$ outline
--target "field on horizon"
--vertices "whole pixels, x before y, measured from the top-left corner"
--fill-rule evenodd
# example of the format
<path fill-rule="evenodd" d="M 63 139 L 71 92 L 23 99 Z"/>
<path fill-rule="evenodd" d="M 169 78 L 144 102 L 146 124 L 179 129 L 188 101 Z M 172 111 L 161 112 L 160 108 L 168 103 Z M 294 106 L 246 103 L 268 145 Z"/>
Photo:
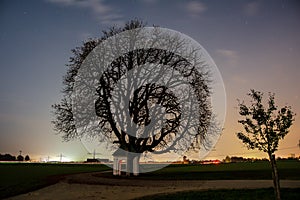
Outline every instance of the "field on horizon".
<path fill-rule="evenodd" d="M 265 180 L 272 179 L 272 173 L 270 163 L 267 161 L 258 161 L 254 162 L 228 163 L 217 164 L 217 165 L 212 164 L 208 165 L 170 165 L 160 170 L 144 174 L 140 174 L 142 178 L 156 179 L 160 179 L 162 177 L 165 179 L 175 179 L 198 180 L 238 180 L 258 179 Z M 286 160 L 284 161 L 277 161 L 277 163 L 280 179 L 300 180 L 300 161 L 294 160 Z"/>
<path fill-rule="evenodd" d="M 57 182 L 62 175 L 78 173 L 93 172 L 111 170 L 109 167 L 99 164 L 69 164 L 25 163 L 0 163 L 0 199 L 35 190 L 40 188 Z M 170 165 L 160 170 L 143 174 L 137 177 L 129 177 L 132 179 L 152 179 L 156 180 L 161 179 L 194 180 L 223 180 L 227 179 L 231 180 L 238 179 L 271 179 L 271 168 L 268 162 L 264 161 L 258 161 L 252 163 L 248 162 L 244 163 L 233 163 L 213 165 L 184 165 L 176 164 Z M 283 179 L 300 180 L 300 161 L 278 161 L 278 167 L 280 178 Z M 112 173 L 108 171 L 107 176 L 112 177 Z M 146 167 L 142 165 L 141 167 Z"/>

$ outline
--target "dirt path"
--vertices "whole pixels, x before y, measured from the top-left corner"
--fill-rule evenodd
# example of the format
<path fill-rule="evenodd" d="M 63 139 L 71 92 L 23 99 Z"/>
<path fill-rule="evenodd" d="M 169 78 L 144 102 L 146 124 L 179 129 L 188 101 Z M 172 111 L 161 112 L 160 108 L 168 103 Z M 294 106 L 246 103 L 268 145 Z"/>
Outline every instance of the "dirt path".
<path fill-rule="evenodd" d="M 88 174 L 79 174 L 68 176 L 63 180 L 56 184 L 31 192 L 10 198 L 10 200 L 29 200 L 33 199 L 46 200 L 59 199 L 57 200 L 80 199 L 105 199 L 109 200 L 120 199 L 130 199 L 143 196 L 162 193 L 167 193 L 180 191 L 195 190 L 220 189 L 262 188 L 272 187 L 272 180 L 214 180 L 210 181 L 196 180 L 155 180 L 129 179 L 109 178 L 105 177 L 100 173 L 90 173 Z M 293 181 L 291 180 L 281 180 L 281 187 L 296 188 L 300 188 L 300 180 Z"/>

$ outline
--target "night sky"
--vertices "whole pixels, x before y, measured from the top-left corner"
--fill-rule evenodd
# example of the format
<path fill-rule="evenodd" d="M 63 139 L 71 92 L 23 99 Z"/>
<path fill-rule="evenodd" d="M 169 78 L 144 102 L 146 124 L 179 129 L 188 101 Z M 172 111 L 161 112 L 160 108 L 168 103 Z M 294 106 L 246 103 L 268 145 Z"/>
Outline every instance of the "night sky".
<path fill-rule="evenodd" d="M 68 63 L 71 54 L 71 49 L 81 45 L 84 40 L 101 36 L 101 31 L 113 25 L 121 25 L 131 19 L 137 18 L 146 21 L 148 25 L 157 25 L 184 33 L 199 42 L 209 53 L 218 67 L 224 80 L 227 98 L 227 112 L 223 132 L 214 150 L 209 155 L 206 159 L 217 158 L 221 159 L 227 156 L 266 157 L 266 154 L 247 150 L 243 144 L 237 139 L 236 132 L 244 129 L 236 122 L 239 118 L 237 106 L 237 99 L 246 99 L 246 95 L 252 88 L 264 92 L 267 97 L 267 92 L 275 92 L 278 106 L 291 105 L 293 110 L 298 114 L 290 132 L 281 143 L 277 155 L 286 157 L 293 153 L 300 157 L 300 149 L 298 145 L 300 137 L 300 1 L 277 0 L 269 1 L 245 1 L 239 0 L 213 1 L 174 1 L 142 0 L 138 1 L 58 0 L 31 1 L 1 0 L 0 5 L 0 119 L 0 153 L 18 154 L 19 150 L 37 160 L 46 158 L 50 155 L 50 160 L 58 160 L 59 153 L 65 155 L 64 160 L 84 160 L 87 156 L 87 150 L 77 141 L 66 143 L 53 131 L 51 105 L 61 100 L 62 79 L 68 69 L 64 65 Z"/>

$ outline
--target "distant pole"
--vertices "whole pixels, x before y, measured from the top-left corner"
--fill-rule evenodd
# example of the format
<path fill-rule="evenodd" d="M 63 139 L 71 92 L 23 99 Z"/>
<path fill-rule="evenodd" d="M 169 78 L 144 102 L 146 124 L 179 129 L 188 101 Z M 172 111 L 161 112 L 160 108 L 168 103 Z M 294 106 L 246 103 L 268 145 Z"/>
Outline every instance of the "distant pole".
<path fill-rule="evenodd" d="M 94 148 L 93 153 L 88 153 L 88 155 L 92 155 L 91 154 L 93 155 L 93 159 L 96 159 L 96 155 L 101 155 L 101 153 L 96 153 L 96 150 Z"/>
<path fill-rule="evenodd" d="M 60 162 L 62 162 L 62 158 L 65 157 L 62 153 L 56 157 L 59 157 L 60 158 Z"/>

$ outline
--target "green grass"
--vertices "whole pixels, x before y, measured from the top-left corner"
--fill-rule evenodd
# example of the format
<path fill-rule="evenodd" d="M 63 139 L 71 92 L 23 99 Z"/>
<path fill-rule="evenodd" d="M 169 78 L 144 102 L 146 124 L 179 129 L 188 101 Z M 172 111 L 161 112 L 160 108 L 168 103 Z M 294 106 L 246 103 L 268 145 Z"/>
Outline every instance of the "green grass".
<path fill-rule="evenodd" d="M 196 199 L 207 200 L 217 199 L 228 200 L 238 200 L 236 199 L 245 200 L 251 200 L 255 199 L 266 200 L 271 200 L 275 199 L 274 191 L 273 188 L 268 188 L 266 189 L 249 189 L 227 190 L 219 190 L 197 191 L 192 191 L 172 193 L 168 194 L 156 195 L 147 196 L 140 198 L 135 199 L 138 200 L 169 200 L 173 199 L 180 200 L 192 200 Z M 291 200 L 300 199 L 300 188 L 295 189 L 285 188 L 281 190 L 281 194 L 282 200 Z"/>
<path fill-rule="evenodd" d="M 48 164 L 26 163 L 0 163 L 0 199 L 11 196 L 31 191 L 54 183 L 58 180 L 58 176 L 69 174 L 89 172 L 102 171 L 111 169 L 104 165 L 72 164 Z"/>
<path fill-rule="evenodd" d="M 141 174 L 139 178 L 144 179 L 161 179 L 161 178 L 170 180 L 175 179 L 198 180 L 246 180 L 255 179 L 268 180 L 272 179 L 272 173 L 270 164 L 266 161 L 258 161 L 251 163 L 247 162 L 241 163 L 234 163 L 214 165 L 170 165 L 160 170 L 144 174 Z M 291 161 L 279 161 L 277 162 L 280 179 L 300 180 L 300 161 Z"/>
<path fill-rule="evenodd" d="M 89 172 L 102 171 L 111 169 L 104 165 L 72 164 L 44 164 L 22 163 L 0 163 L 0 199 L 6 197 L 28 192 L 51 184 L 58 180 L 57 177 L 68 174 Z M 236 163 L 213 165 L 170 165 L 160 170 L 140 175 L 139 177 L 128 177 L 131 179 L 152 179 L 156 180 L 161 179 L 170 180 L 174 179 L 181 180 L 213 180 L 256 179 L 272 179 L 271 174 L 271 168 L 268 162 L 260 161 L 261 162 L 245 163 Z M 278 166 L 280 179 L 300 180 L 300 161 L 278 161 Z M 105 174 L 104 176 L 113 177 L 111 172 Z"/>

